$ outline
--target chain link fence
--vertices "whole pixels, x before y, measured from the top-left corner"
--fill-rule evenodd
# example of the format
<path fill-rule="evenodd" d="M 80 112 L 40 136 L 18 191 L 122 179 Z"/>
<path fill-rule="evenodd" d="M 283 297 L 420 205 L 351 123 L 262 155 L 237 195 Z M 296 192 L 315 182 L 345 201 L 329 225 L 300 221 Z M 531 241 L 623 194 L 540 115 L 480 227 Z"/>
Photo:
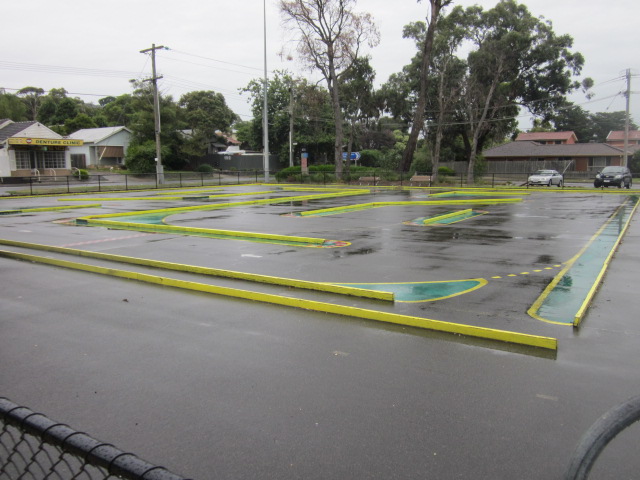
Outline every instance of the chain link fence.
<path fill-rule="evenodd" d="M 162 467 L 153 465 L 140 459 L 135 454 L 123 452 L 112 445 L 95 439 L 66 425 L 54 421 L 41 414 L 15 404 L 0 396 L 0 479 L 5 480 L 89 480 L 112 479 L 143 480 L 187 480 L 182 477 L 174 474 Z"/>

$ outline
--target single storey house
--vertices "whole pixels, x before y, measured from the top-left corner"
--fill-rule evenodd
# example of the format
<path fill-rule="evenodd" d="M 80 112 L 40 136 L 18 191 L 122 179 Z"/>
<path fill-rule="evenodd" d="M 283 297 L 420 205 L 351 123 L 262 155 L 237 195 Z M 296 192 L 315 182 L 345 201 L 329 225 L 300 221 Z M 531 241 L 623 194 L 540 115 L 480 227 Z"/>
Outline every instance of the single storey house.
<path fill-rule="evenodd" d="M 94 168 L 108 166 L 108 167 L 124 165 L 124 161 L 128 147 L 131 141 L 132 132 L 124 126 L 117 126 L 113 127 L 109 127 L 82 129 L 71 134 L 71 137 L 83 140 L 82 145 L 71 147 L 71 166 L 77 168 Z"/>
<path fill-rule="evenodd" d="M 623 161 L 623 149 L 603 143 L 548 144 L 543 144 L 533 141 L 515 141 L 485 150 L 483 156 L 487 162 L 506 161 L 517 163 L 521 166 L 523 172 L 535 170 L 539 168 L 552 168 L 562 171 L 569 170 L 581 172 L 594 172 L 611 165 L 621 165 Z"/>
<path fill-rule="evenodd" d="M 71 167 L 70 146 L 81 146 L 83 142 L 81 139 L 63 137 L 37 121 L 15 122 L 9 119 L 0 119 L 0 177 L 48 176 L 69 175 Z"/>

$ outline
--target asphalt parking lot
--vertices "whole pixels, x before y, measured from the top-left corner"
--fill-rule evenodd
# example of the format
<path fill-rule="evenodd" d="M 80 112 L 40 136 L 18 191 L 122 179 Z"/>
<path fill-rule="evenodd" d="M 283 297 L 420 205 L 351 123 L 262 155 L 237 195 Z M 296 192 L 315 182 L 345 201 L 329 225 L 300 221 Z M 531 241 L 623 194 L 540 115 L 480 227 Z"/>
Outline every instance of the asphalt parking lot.
<path fill-rule="evenodd" d="M 640 226 L 632 216 L 602 283 L 579 327 L 538 318 L 528 313 L 552 281 L 570 266 L 577 269 L 590 261 L 587 255 L 577 257 L 634 191 L 530 189 L 524 192 L 455 193 L 433 189 L 377 189 L 358 195 L 314 198 L 276 203 L 268 200 L 325 193 L 271 186 L 236 186 L 206 194 L 238 196 L 206 198 L 202 190 L 172 191 L 164 198 L 154 192 L 0 199 L 0 210 L 16 212 L 0 215 L 1 239 L 339 285 L 399 285 L 395 304 L 360 298 L 335 299 L 327 294 L 228 279 L 211 280 L 215 285 L 475 327 L 557 339 L 557 349 L 548 350 L 389 323 L 157 285 L 0 256 L 2 295 L 0 322 L 0 394 L 190 478 L 445 478 L 560 478 L 582 433 L 608 408 L 638 393 L 640 328 L 635 317 L 640 301 L 634 291 L 639 262 Z M 279 240 L 201 236 L 177 230 L 141 228 L 156 222 L 149 213 L 137 226 L 71 225 L 74 218 L 110 214 L 129 224 L 136 213 L 161 210 L 163 226 L 250 232 L 345 242 L 308 247 Z M 597 464 L 592 478 L 634 478 L 640 464 L 635 452 L 639 434 L 632 428 L 612 444 Z M 448 224 L 426 225 L 416 221 L 470 208 L 478 215 Z M 193 272 L 152 273 L 156 270 L 138 266 L 135 271 L 195 281 Z M 434 285 L 450 289 L 468 280 L 478 280 L 477 286 L 432 295 Z M 343 209 L 304 217 L 299 213 L 334 208 Z M 513 203 L 488 203 L 494 198 L 513 199 Z M 377 202 L 375 208 L 343 208 Z M 236 202 L 229 208 L 199 208 Z M 74 260 L 100 266 L 101 260 Z M 16 247 L 0 246 L 0 250 L 25 251 Z M 63 205 L 83 208 L 49 210 Z M 472 204 L 445 203 L 466 200 Z"/>

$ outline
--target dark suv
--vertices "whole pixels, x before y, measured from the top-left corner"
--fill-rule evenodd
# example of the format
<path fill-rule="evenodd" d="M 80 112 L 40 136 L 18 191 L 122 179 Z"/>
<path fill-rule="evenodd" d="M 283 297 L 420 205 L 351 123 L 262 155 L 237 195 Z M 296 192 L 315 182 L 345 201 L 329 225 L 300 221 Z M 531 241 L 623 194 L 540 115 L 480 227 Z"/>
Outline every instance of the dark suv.
<path fill-rule="evenodd" d="M 617 186 L 619 188 L 625 187 L 630 188 L 632 184 L 632 176 L 628 168 L 620 166 L 610 166 L 604 168 L 601 172 L 597 174 L 594 183 L 595 188 L 603 187 L 607 187 L 611 185 Z"/>

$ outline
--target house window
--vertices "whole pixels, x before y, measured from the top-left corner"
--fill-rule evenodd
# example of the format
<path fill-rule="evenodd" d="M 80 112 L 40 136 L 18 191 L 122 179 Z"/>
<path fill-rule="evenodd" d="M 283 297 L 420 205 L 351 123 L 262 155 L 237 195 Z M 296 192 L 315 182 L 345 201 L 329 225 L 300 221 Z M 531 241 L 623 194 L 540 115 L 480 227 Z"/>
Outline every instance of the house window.
<path fill-rule="evenodd" d="M 599 169 L 609 165 L 610 164 L 609 157 L 589 157 L 589 169 Z"/>
<path fill-rule="evenodd" d="M 16 165 L 16 169 L 30 169 L 31 167 L 30 156 L 30 152 L 26 150 L 15 150 Z"/>
<path fill-rule="evenodd" d="M 48 151 L 44 153 L 44 168 L 55 168 L 60 169 L 65 168 L 65 151 Z"/>

